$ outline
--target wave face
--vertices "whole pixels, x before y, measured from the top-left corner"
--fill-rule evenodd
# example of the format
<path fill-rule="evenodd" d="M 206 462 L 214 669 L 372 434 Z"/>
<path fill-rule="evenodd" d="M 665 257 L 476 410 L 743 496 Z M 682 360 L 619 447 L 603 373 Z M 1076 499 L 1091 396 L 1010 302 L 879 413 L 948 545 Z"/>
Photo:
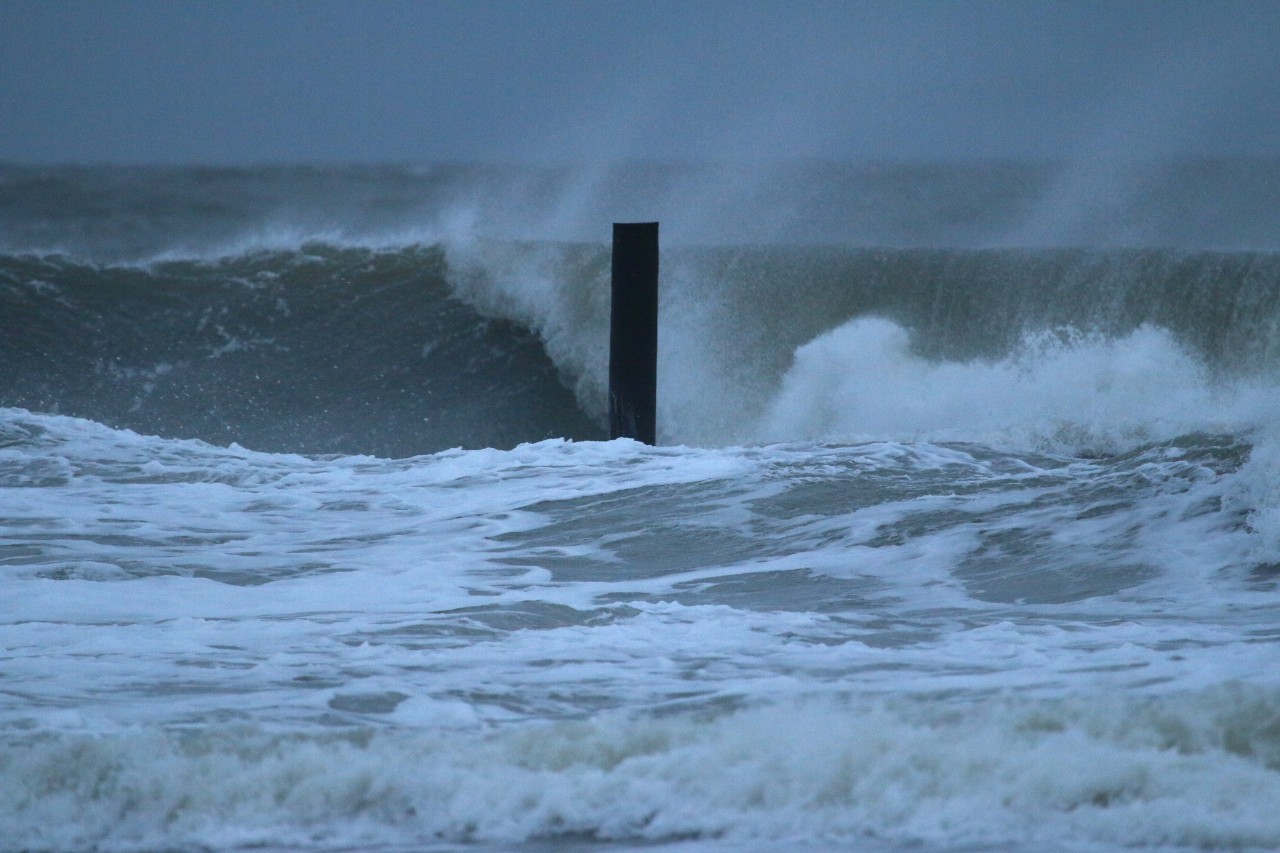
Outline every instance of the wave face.
<path fill-rule="evenodd" d="M 1157 430 L 1234 428 L 1275 369 L 1280 237 L 1273 230 L 1280 162 L 1227 160 L 1126 168 L 1012 163 L 867 167 L 809 164 L 750 170 L 744 167 L 193 169 L 0 168 L 0 309 L 5 328 L 0 404 L 77 415 L 144 432 L 280 451 L 409 455 L 452 447 L 511 446 L 548 437 L 599 438 L 605 421 L 608 247 L 597 238 L 612 218 L 660 215 L 664 222 L 659 432 L 663 442 L 716 445 L 800 439 L 937 438 L 1012 441 L 1012 435 L 1090 434 L 1104 447 L 1130 392 L 1166 385 L 1183 406 L 1130 412 L 1125 419 L 1159 422 Z M 898 389 L 897 419 L 878 404 L 883 385 Z M 1064 369 L 1089 388 L 1059 393 Z M 936 425 L 969 423 L 969 432 L 936 429 Z M 1009 417 L 971 417 L 978 411 L 1005 410 Z"/>
<path fill-rule="evenodd" d="M 665 443 L 717 445 L 766 441 L 896 439 L 1019 441 L 1046 446 L 1073 431 L 1106 449 L 1125 432 L 1167 438 L 1181 431 L 1238 428 L 1257 412 L 1280 358 L 1280 253 L 1154 250 L 950 250 L 775 247 L 673 248 L 663 258 L 659 433 Z M 406 456 L 453 447 L 508 447 L 549 437 L 600 439 L 607 410 L 608 247 L 595 244 L 467 239 L 379 248 L 311 242 L 298 247 L 124 266 L 32 254 L 0 257 L 0 294 L 7 329 L 0 350 L 8 369 L 0 384 L 0 403 L 34 410 L 65 413 L 147 433 L 287 452 Z"/>
<path fill-rule="evenodd" d="M 860 168 L 815 164 L 760 170 L 725 167 L 145 170 L 0 167 L 0 852 L 535 853 L 761 853 L 783 849 L 893 853 L 1280 850 L 1280 629 L 1274 599 L 1280 587 L 1280 247 L 1273 163 L 1185 163 L 1136 175 L 1021 164 Z M 604 439 L 610 220 L 662 219 L 659 447 Z"/>
<path fill-rule="evenodd" d="M 1280 254 L 1158 250 L 868 249 L 825 247 L 674 248 L 663 255 L 659 373 L 659 435 L 664 442 L 717 445 L 766 441 L 901 439 L 1019 441 L 1041 446 L 1074 429 L 1107 445 L 1111 433 L 1151 425 L 1150 437 L 1197 429 L 1241 428 L 1276 375 Z M 538 330 L 554 359 L 572 377 L 583 408 L 600 418 L 604 407 L 606 315 L 599 294 L 607 288 L 602 257 L 575 247 L 485 245 L 450 248 L 451 271 L 464 298 Z M 1146 411 L 1135 393 L 1170 403 Z"/>
<path fill-rule="evenodd" d="M 601 430 L 579 411 L 535 337 L 526 328 L 482 316 L 450 295 L 442 251 L 430 246 L 388 251 L 306 244 L 297 249 L 248 253 L 210 260 L 164 261 L 142 267 L 93 264 L 60 257 L 0 257 L 0 295 L 7 327 L 0 351 L 9 369 L 0 384 L 3 402 L 39 411 L 63 412 L 142 432 L 287 452 L 405 456 L 453 446 L 505 446 L 550 436 L 598 438 Z"/>

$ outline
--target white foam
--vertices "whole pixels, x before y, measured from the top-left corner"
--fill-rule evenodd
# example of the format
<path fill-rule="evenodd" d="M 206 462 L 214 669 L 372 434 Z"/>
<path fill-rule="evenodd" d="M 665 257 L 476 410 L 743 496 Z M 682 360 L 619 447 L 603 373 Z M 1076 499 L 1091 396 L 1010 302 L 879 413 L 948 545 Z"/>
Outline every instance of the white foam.
<path fill-rule="evenodd" d="M 8 411 L 0 467 L 7 479 L 5 517 L 22 547 L 0 570 L 22 593 L 0 600 L 0 638 L 8 686 L 46 702 L 0 701 L 0 723 L 59 730 L 55 708 L 83 707 L 82 724 L 107 731 L 138 721 L 215 720 L 228 716 L 316 721 L 335 695 L 403 693 L 407 701 L 385 720 L 406 722 L 466 696 L 473 712 L 450 717 L 476 726 L 525 714 L 559 715 L 596 707 L 662 707 L 685 700 L 786 696 L 800 684 L 836 682 L 870 692 L 1022 688 L 1052 695 L 1081 686 L 1144 689 L 1204 686 L 1203 676 L 1266 681 L 1269 647 L 1250 638 L 1271 617 L 1265 592 L 1222 581 L 1243 573 L 1256 538 L 1210 507 L 1225 493 L 1221 478 L 1172 451 L 1124 466 L 1047 459 L 1000 469 L 966 448 L 894 444 L 713 450 L 645 447 L 633 442 L 544 442 L 508 450 L 451 451 L 411 460 L 311 459 L 144 437 L 87 422 Z M 813 585 L 819 597 L 793 611 L 779 604 L 792 584 Z M 1045 532 L 1019 555 L 989 549 L 1025 530 Z M 754 598 L 722 599 L 701 590 L 758 585 Z M 1156 608 L 1162 619 L 1123 630 L 1114 623 Z M 181 698 L 154 700 L 165 683 L 188 686 Z M 1148 566 L 1130 578 L 1093 567 Z M 971 493 L 937 490 L 988 481 L 994 484 Z M 1031 615 L 1072 624 L 1057 630 L 1027 620 Z M 1136 505 L 1096 512 L 1131 492 Z M 483 607 L 509 627 L 490 628 Z"/>
<path fill-rule="evenodd" d="M 1002 454 L 981 446 L 883 443 L 708 449 L 559 441 L 395 460 L 285 456 L 146 437 L 84 421 L 0 409 L 0 463 L 8 538 L 0 573 L 15 594 L 0 598 L 0 837 L 18 848 L 126 850 L 297 844 L 308 849 L 485 841 L 497 845 L 573 834 L 638 843 L 696 836 L 707 849 L 738 842 L 935 844 L 1275 846 L 1280 837 L 1271 802 L 1279 793 L 1273 595 L 1247 578 L 1259 540 L 1224 503 L 1248 498 L 1234 473 L 1172 445 L 1113 461 Z M 1237 447 L 1223 440 L 1206 451 L 1231 457 Z"/>
<path fill-rule="evenodd" d="M 1083 453 L 1112 453 L 1191 432 L 1243 432 L 1274 414 L 1275 389 L 1242 383 L 1221 385 L 1163 329 L 1144 325 L 1122 338 L 1110 339 L 1073 332 L 1029 337 L 1017 353 L 995 362 L 932 362 L 913 352 L 908 331 L 888 320 L 860 317 L 802 346 L 758 429 L 761 439 L 847 441 L 886 439 L 905 441 L 974 441 L 1012 448 Z"/>
<path fill-rule="evenodd" d="M 1229 686 L 1159 698 L 1090 695 L 1056 702 L 996 696 L 980 701 L 812 697 L 720 715 L 685 714 L 656 718 L 603 714 L 588 720 L 506 727 L 482 734 L 418 731 L 340 732 L 302 736 L 231 727 L 186 733 L 143 730 L 96 737 L 74 735 L 10 741 L 0 755 L 0 832 L 8 845 L 54 851 L 304 844 L 310 849 L 362 845 L 481 841 L 515 843 L 538 838 L 579 837 L 633 841 L 685 838 L 855 843 L 870 838 L 901 844 L 1017 844 L 1272 848 L 1280 844 L 1280 748 L 1274 732 L 1280 701 L 1275 691 Z"/>

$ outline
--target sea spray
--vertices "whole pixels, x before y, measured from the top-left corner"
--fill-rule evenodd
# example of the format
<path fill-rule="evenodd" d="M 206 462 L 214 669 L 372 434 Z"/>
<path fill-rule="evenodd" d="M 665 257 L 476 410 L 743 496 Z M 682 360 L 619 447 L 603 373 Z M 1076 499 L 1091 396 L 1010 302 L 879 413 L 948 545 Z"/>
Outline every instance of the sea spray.
<path fill-rule="evenodd" d="M 886 436 L 905 441 L 978 441 L 1007 447 L 1085 455 L 1116 453 L 1142 443 L 1165 441 L 1187 432 L 1246 432 L 1274 418 L 1275 387 L 1259 382 L 1214 383 L 1205 365 L 1177 343 L 1169 331 L 1145 325 L 1116 340 L 1068 329 L 1027 335 L 1021 347 L 1002 359 L 959 362 L 930 360 L 918 354 L 906 329 L 884 319 L 857 319 L 802 346 L 760 428 L 760 439 L 863 441 Z"/>

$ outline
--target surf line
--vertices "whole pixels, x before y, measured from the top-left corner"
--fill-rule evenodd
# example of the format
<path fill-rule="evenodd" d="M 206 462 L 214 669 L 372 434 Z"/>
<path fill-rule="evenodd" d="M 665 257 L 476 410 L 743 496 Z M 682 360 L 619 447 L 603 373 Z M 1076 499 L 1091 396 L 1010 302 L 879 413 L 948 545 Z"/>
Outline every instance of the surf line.
<path fill-rule="evenodd" d="M 611 266 L 612 286 L 610 325 L 609 401 L 610 438 L 631 438 L 649 445 L 656 445 L 656 409 L 658 320 L 659 222 L 614 223 Z"/>

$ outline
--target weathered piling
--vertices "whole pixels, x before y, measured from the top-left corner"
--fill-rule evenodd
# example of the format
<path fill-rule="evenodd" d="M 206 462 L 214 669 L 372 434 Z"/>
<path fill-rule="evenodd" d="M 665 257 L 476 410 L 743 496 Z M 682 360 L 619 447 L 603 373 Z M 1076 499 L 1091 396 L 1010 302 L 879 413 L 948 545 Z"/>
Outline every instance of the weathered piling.
<path fill-rule="evenodd" d="M 613 227 L 611 324 L 609 376 L 609 421 L 611 438 L 628 437 L 652 445 L 656 443 L 656 416 L 659 254 L 657 222 L 643 223 L 615 223 Z"/>

